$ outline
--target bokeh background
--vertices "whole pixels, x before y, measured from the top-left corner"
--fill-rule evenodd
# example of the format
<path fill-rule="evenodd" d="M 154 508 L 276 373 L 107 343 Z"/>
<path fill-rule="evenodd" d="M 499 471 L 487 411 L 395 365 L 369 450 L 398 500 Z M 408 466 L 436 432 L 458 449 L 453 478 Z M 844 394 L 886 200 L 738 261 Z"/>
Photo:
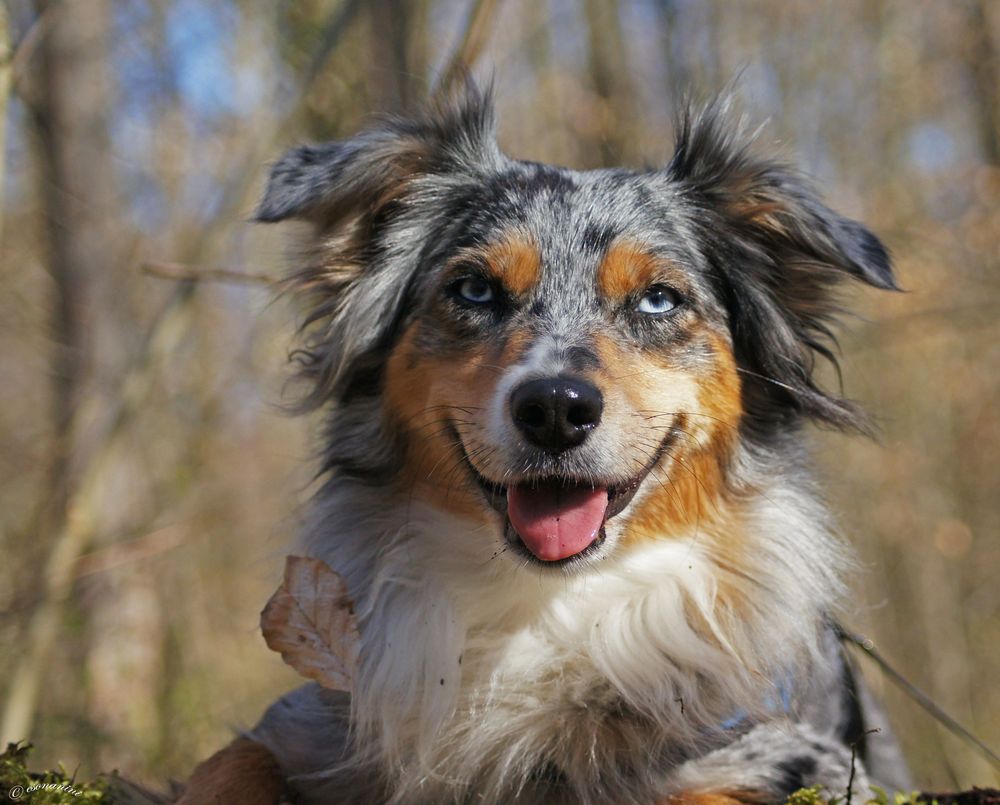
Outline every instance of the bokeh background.
<path fill-rule="evenodd" d="M 671 115 L 682 89 L 710 95 L 733 81 L 745 112 L 764 125 L 759 143 L 798 162 L 822 183 L 833 207 L 871 224 L 893 249 L 906 294 L 859 293 L 842 343 L 846 391 L 867 404 L 883 426 L 880 443 L 817 432 L 816 453 L 834 506 L 862 561 L 848 617 L 912 680 L 995 748 L 1000 745 L 1000 112 L 1000 3 L 989 0 L 584 0 L 308 0 L 281 4 L 263 0 L 7 0 L 0 7 L 0 130 L 3 134 L 0 340 L 0 739 L 31 738 L 39 766 L 61 762 L 83 774 L 116 768 L 146 782 L 184 775 L 297 679 L 262 643 L 256 616 L 276 583 L 312 480 L 312 422 L 279 413 L 296 310 L 267 286 L 284 263 L 281 232 L 247 223 L 269 161 L 292 142 L 347 136 L 374 110 L 406 108 L 424 97 L 462 58 L 496 79 L 502 145 L 513 155 L 581 167 L 663 164 L 670 154 Z M 939 788 L 997 783 L 988 765 L 874 673 L 869 676 L 888 701 L 922 787 Z"/>

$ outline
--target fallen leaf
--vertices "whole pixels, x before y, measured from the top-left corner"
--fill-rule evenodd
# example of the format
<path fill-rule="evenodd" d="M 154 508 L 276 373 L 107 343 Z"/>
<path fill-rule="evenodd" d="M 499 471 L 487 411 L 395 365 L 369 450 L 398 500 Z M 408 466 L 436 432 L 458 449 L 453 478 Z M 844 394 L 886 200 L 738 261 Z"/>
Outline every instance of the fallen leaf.
<path fill-rule="evenodd" d="M 321 560 L 309 557 L 287 556 L 284 581 L 268 602 L 261 614 L 261 626 L 266 643 L 271 649 L 280 653 L 284 661 L 302 675 L 329 689 L 350 692 L 360 649 L 360 637 L 353 603 L 348 594 L 344 579 Z"/>

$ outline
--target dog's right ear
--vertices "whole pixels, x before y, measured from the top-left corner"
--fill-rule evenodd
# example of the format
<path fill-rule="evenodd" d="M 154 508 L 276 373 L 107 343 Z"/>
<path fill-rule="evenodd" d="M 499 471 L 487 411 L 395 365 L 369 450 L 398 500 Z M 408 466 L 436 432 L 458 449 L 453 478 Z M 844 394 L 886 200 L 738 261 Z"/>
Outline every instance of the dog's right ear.
<path fill-rule="evenodd" d="M 354 214 L 376 210 L 385 200 L 398 195 L 410 178 L 433 167 L 436 144 L 401 122 L 392 121 L 384 126 L 364 132 L 349 140 L 297 147 L 286 153 L 272 168 L 266 190 L 256 213 L 257 222 L 272 223 L 294 218 L 311 221 L 324 227 L 335 226 Z"/>
<path fill-rule="evenodd" d="M 401 182 L 418 167 L 425 144 L 398 131 L 393 127 L 366 132 L 350 140 L 295 147 L 287 152 L 272 168 L 264 195 L 257 210 L 256 217 L 257 222 L 272 223 L 294 218 L 314 221 L 318 223 L 335 223 L 353 210 L 362 209 L 372 204 L 391 187 Z"/>
<path fill-rule="evenodd" d="M 477 172 L 493 166 L 501 159 L 494 138 L 493 110 L 489 92 L 483 93 L 470 83 L 456 99 L 442 104 L 417 119 L 389 118 L 348 140 L 297 147 L 286 153 L 272 168 L 265 192 L 256 212 L 256 221 L 268 223 L 292 219 L 308 220 L 325 227 L 334 226 L 352 216 L 376 211 L 387 201 L 404 195 L 408 181 L 421 174 Z"/>
<path fill-rule="evenodd" d="M 491 93 L 479 91 L 470 81 L 458 95 L 418 117 L 386 119 L 348 140 L 293 149 L 275 164 L 255 217 L 262 223 L 296 219 L 313 224 L 312 237 L 306 241 L 287 286 L 299 294 L 306 307 L 301 349 L 293 353 L 300 365 L 299 379 L 306 381 L 306 392 L 297 406 L 301 411 L 318 407 L 335 398 L 343 401 L 377 393 L 381 368 L 413 302 L 412 288 L 428 251 L 441 242 L 443 230 L 455 224 L 448 206 L 464 184 L 473 189 L 485 174 L 501 171 L 504 159 L 495 142 Z"/>

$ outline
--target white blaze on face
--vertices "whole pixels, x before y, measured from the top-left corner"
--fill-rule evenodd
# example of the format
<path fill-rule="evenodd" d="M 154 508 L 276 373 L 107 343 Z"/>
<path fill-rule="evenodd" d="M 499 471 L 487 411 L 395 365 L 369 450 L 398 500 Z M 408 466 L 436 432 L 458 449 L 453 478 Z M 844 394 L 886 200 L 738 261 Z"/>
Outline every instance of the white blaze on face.
<path fill-rule="evenodd" d="M 533 379 L 550 376 L 556 376 L 565 370 L 562 354 L 564 347 L 563 339 L 552 335 L 539 338 L 524 355 L 522 359 L 507 369 L 497 386 L 489 406 L 488 427 L 488 436 L 494 445 L 504 445 L 521 438 L 510 416 L 510 397 L 514 390 L 523 383 Z"/>

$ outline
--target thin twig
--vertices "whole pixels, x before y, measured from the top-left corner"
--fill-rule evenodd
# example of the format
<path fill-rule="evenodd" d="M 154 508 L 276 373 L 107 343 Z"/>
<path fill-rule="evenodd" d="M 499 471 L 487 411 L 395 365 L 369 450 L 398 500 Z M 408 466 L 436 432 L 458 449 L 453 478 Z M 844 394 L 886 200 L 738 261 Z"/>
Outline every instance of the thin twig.
<path fill-rule="evenodd" d="M 948 714 L 927 695 L 908 680 L 889 663 L 875 647 L 873 641 L 846 629 L 838 623 L 835 627 L 841 639 L 856 646 L 875 662 L 886 675 L 912 699 L 949 730 L 975 747 L 996 767 L 1000 770 L 1000 757 L 987 745 Z"/>
<path fill-rule="evenodd" d="M 140 265 L 140 273 L 159 278 L 172 280 L 197 282 L 202 281 L 226 282 L 248 284 L 274 285 L 279 282 L 280 278 L 274 275 L 262 272 L 251 272 L 223 267 L 201 267 L 172 262 L 148 261 Z"/>
<path fill-rule="evenodd" d="M 80 578 L 104 572 L 128 564 L 163 554 L 182 545 L 185 540 L 185 532 L 174 526 L 167 526 L 131 540 L 124 542 L 113 543 L 107 546 L 82 555 L 76 563 L 75 577 Z"/>
<path fill-rule="evenodd" d="M 846 805 L 851 805 L 853 796 L 853 787 L 856 774 L 857 747 L 868 735 L 881 732 L 877 727 L 864 732 L 861 736 L 851 743 L 850 747 L 851 751 L 850 771 L 847 785 L 846 798 Z"/>

